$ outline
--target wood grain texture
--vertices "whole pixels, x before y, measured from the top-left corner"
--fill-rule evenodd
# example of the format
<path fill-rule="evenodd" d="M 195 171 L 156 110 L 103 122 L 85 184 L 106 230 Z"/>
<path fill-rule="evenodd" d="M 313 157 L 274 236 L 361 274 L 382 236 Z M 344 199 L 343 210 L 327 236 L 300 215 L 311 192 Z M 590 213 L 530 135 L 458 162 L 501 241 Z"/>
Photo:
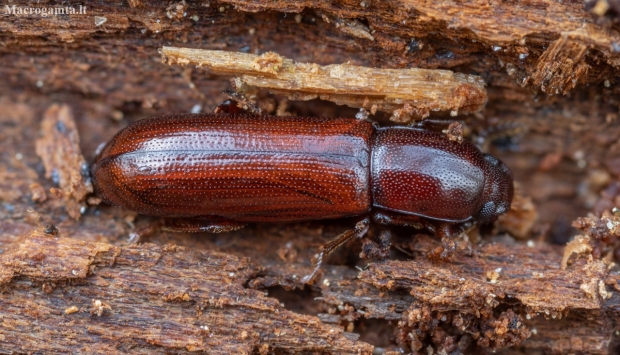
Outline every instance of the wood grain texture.
<path fill-rule="evenodd" d="M 603 279 L 605 298 L 599 293 L 601 271 L 592 272 L 583 268 L 588 259 L 613 258 L 618 249 L 617 237 L 604 236 L 607 244 L 593 243 L 592 254 L 580 255 L 564 274 L 558 267 L 561 257 L 561 246 L 574 236 L 569 223 L 576 218 L 620 206 L 619 107 L 619 22 L 612 10 L 594 15 L 581 1 L 432 2 L 428 1 L 221 1 L 147 1 L 114 2 L 90 0 L 88 16 L 0 16 L 0 201 L 0 248 L 6 253 L 38 224 L 54 223 L 64 238 L 119 247 L 124 244 L 129 233 L 151 221 L 119 209 L 101 206 L 88 208 L 78 221 L 68 217 L 63 199 L 32 200 L 42 190 L 30 188 L 34 182 L 47 191 L 56 184 L 45 178 L 40 159 L 34 153 L 42 116 L 53 103 L 66 103 L 73 109 L 83 154 L 91 162 L 97 145 L 110 139 L 119 129 L 139 118 L 197 109 L 208 113 L 225 97 L 220 93 L 231 86 L 226 78 L 205 74 L 202 69 L 163 66 L 157 50 L 163 46 L 240 51 L 257 54 L 272 51 L 296 61 L 323 64 L 345 63 L 370 67 L 443 69 L 479 75 L 485 80 L 489 101 L 480 115 L 460 118 L 475 132 L 512 123 L 527 129 L 521 141 L 503 140 L 492 150 L 513 170 L 525 196 L 530 196 L 539 216 L 521 237 L 532 242 L 530 249 L 514 247 L 516 242 L 501 231 L 482 237 L 485 243 L 494 243 L 498 255 L 477 256 L 479 243 L 472 243 L 473 263 L 466 254 L 448 263 L 432 263 L 408 244 L 416 237 L 410 229 L 395 230 L 392 250 L 399 260 L 409 260 L 415 263 L 392 263 L 390 271 L 405 288 L 389 289 L 389 276 L 380 278 L 381 289 L 358 279 L 360 241 L 330 257 L 312 291 L 295 289 L 299 277 L 312 269 L 309 261 L 320 245 L 351 226 L 348 222 L 253 226 L 227 235 L 186 235 L 158 233 L 147 240 L 159 245 L 178 244 L 190 250 L 211 250 L 240 258 L 249 257 L 262 271 L 247 283 L 263 287 L 294 313 L 321 314 L 319 319 L 360 335 L 362 341 L 376 345 L 377 351 L 419 348 L 418 353 L 442 353 L 455 347 L 465 353 L 490 353 L 487 345 L 497 346 L 511 323 L 515 318 L 508 310 L 521 317 L 532 335 L 514 346 L 497 350 L 501 354 L 616 354 L 620 343 L 614 332 L 620 318 L 618 266 L 611 269 Z M 67 316 L 46 305 L 76 305 L 62 295 L 83 285 L 57 282 L 53 293 L 42 292 L 47 270 L 44 266 L 36 270 L 42 281 L 33 282 L 18 273 L 3 287 L 2 301 L 13 306 L 1 309 L 3 324 L 21 327 L 9 333 L 16 342 L 1 343 L 17 353 L 56 345 L 39 334 L 42 318 L 69 350 L 76 346 L 71 334 L 108 337 L 95 339 L 103 347 L 111 343 L 123 345 L 124 332 L 84 334 L 89 330 L 106 331 L 96 320 L 109 316 L 107 305 L 114 310 L 107 283 L 85 285 L 77 316 L 93 313 L 93 320 L 76 322 L 71 332 Z M 128 342 L 128 351 L 150 353 L 183 352 L 166 346 L 179 341 L 178 334 L 146 322 L 131 325 L 131 334 L 150 334 L 161 329 L 161 340 L 139 335 Z M 499 296 L 491 318 L 477 319 L 460 293 L 471 292 L 473 304 L 484 304 L 486 295 L 475 290 L 500 291 L 505 287 L 541 308 L 528 319 L 520 300 Z M 278 109 L 307 116 L 351 116 L 356 112 L 319 101 L 286 104 L 261 95 L 269 113 Z M 178 311 L 173 301 L 149 312 L 149 303 L 161 305 L 159 294 L 134 293 L 129 285 L 111 296 L 138 302 L 137 320 L 143 312 L 159 320 L 167 305 Z M 529 274 L 514 272 L 519 264 L 538 266 L 539 276 L 552 275 L 535 294 L 518 285 Z M 496 287 L 481 269 L 486 265 L 498 268 L 497 263 L 510 266 L 510 279 L 503 283 L 501 270 Z M 17 6 L 56 6 L 58 2 L 15 0 Z M 472 288 L 452 286 L 453 275 L 464 277 Z M 492 343 L 478 343 L 471 335 L 472 328 Z M 394 272 L 394 267 L 429 267 L 426 270 Z M 261 317 L 256 323 L 267 330 L 273 318 Z M 433 311 L 435 305 L 444 310 L 451 301 L 459 308 L 452 311 Z M 45 255 L 47 244 L 40 244 L 31 254 Z M 567 300 L 562 316 L 551 311 Z M 415 289 L 425 301 L 419 303 L 409 291 Z M 97 27 L 94 16 L 107 18 L 104 24 Z M 120 277 L 134 274 L 126 264 Z M 386 269 L 377 266 L 365 280 Z M 414 258 L 398 253 L 398 248 L 414 253 Z M 136 275 L 149 269 L 135 264 Z M 446 297 L 436 283 L 448 287 Z M 575 288 L 583 286 L 585 301 Z M 556 45 L 566 35 L 568 45 Z M 172 265 L 182 265 L 183 254 Z M 279 352 L 294 352 L 284 345 Z M 538 285 L 533 279 L 521 285 Z M 32 312 L 21 312 L 25 303 Z M 338 343 L 347 351 L 350 343 Z M 93 306 L 93 298 L 103 302 Z"/>
<path fill-rule="evenodd" d="M 193 252 L 183 247 L 168 245 L 162 247 L 151 244 L 127 247 L 48 236 L 39 229 L 8 244 L 0 259 L 1 308 L 0 345 L 4 351 L 44 352 L 52 354 L 83 352 L 96 353 L 123 352 L 134 354 L 171 351 L 182 353 L 201 351 L 215 354 L 276 352 L 280 351 L 331 354 L 370 354 L 373 348 L 342 329 L 354 330 L 365 319 L 382 319 L 394 321 L 394 337 L 401 348 L 415 350 L 423 342 L 437 348 L 473 353 L 474 349 L 499 349 L 516 344 L 524 350 L 542 350 L 556 355 L 571 350 L 595 355 L 607 353 L 620 298 L 614 289 L 619 279 L 604 263 L 580 257 L 566 270 L 560 270 L 561 248 L 540 244 L 534 248 L 497 243 L 484 246 L 473 257 L 462 254 L 454 262 L 436 263 L 421 256 L 439 243 L 436 239 L 420 236 L 409 245 L 418 257 L 412 260 L 375 263 L 362 273 L 347 267 L 334 266 L 313 286 L 321 295 L 315 301 L 325 305 L 325 312 L 314 317 L 285 310 L 279 301 L 254 288 L 264 287 L 266 280 L 259 267 L 248 259 L 210 251 Z M 299 272 L 299 264 L 294 263 L 272 269 L 276 279 L 291 279 L 291 273 Z M 593 281 L 605 285 L 608 295 L 585 293 L 582 286 Z"/>
<path fill-rule="evenodd" d="M 469 3 L 421 1 L 280 1 L 274 2 L 234 0 L 214 3 L 207 7 L 201 2 L 187 1 L 179 19 L 175 5 L 166 1 L 138 2 L 118 5 L 99 0 L 89 4 L 88 16 L 4 16 L 0 21 L 3 32 L 0 37 L 6 45 L 0 49 L 4 61 L 19 69 L 0 68 L 8 86 L 36 88 L 37 82 L 45 93 L 56 90 L 105 96 L 109 103 L 119 105 L 128 102 L 143 103 L 145 108 L 157 106 L 189 109 L 198 100 L 205 100 L 208 84 L 197 70 L 188 68 L 181 77 L 178 70 L 166 68 L 152 59 L 163 45 L 200 48 L 238 51 L 242 49 L 260 53 L 271 50 L 300 62 L 327 64 L 342 63 L 389 68 L 451 69 L 466 73 L 484 73 L 487 84 L 516 89 L 522 84 L 528 87 L 535 82 L 529 79 L 541 67 L 553 66 L 551 58 L 541 56 L 553 42 L 564 36 L 588 48 L 580 63 L 597 63 L 578 79 L 578 87 L 618 77 L 620 50 L 618 26 L 608 28 L 597 24 L 582 2 L 532 1 L 508 1 L 489 4 L 481 0 Z M 364 24 L 374 40 L 352 35 L 346 31 L 351 21 Z M 106 18 L 104 25 L 96 26 L 93 16 Z M 561 83 L 571 75 L 555 73 Z M 29 6 L 27 1 L 14 1 L 15 6 Z M 26 42 L 30 52 L 19 52 Z M 323 21 L 323 14 L 338 21 Z M 159 77 L 156 83 L 143 79 Z M 301 17 L 299 23 L 295 20 L 297 12 Z M 101 71 L 107 71 L 106 77 L 101 77 Z M 108 40 L 98 41 L 103 34 Z M 33 63 L 26 59 L 33 54 Z M 171 92 L 184 93 L 177 95 L 167 95 Z"/>
<path fill-rule="evenodd" d="M 0 327 L 0 347 L 4 352 L 60 354 L 108 354 L 112 353 L 143 354 L 166 351 L 181 354 L 202 352 L 222 355 L 279 352 L 311 352 L 331 354 L 372 354 L 371 345 L 349 340 L 341 328 L 321 323 L 316 317 L 295 314 L 283 308 L 278 300 L 266 297 L 262 291 L 248 289 L 243 286 L 258 271 L 245 259 L 214 252 L 195 253 L 175 246 L 160 247 L 152 244 L 122 248 L 103 243 L 90 243 L 72 239 L 51 237 L 38 230 L 13 245 L 0 256 L 0 283 L 3 291 L 0 300 L 0 311 L 3 321 Z"/>
<path fill-rule="evenodd" d="M 510 345 L 519 345 L 514 348 L 526 352 L 539 350 L 545 353 L 558 354 L 574 351 L 590 354 L 607 354 L 613 331 L 612 325 L 617 314 L 618 292 L 618 273 L 609 271 L 609 264 L 580 257 L 566 271 L 560 268 L 561 248 L 538 243 L 533 247 L 495 243 L 485 244 L 469 257 L 462 254 L 453 261 L 438 264 L 422 256 L 438 245 L 438 241 L 420 235 L 408 245 L 414 251 L 415 259 L 372 264 L 368 269 L 358 274 L 356 280 L 340 280 L 332 275 L 326 276 L 330 281 L 328 286 L 322 285 L 323 301 L 339 309 L 343 303 L 350 306 L 335 319 L 325 318 L 331 321 L 344 323 L 361 318 L 399 319 L 396 341 L 402 346 L 422 351 L 416 344 L 429 341 L 439 348 L 465 351 L 462 344 L 450 343 L 450 335 L 460 331 L 467 333 L 465 337 L 485 348 L 500 348 Z M 593 295 L 583 291 L 590 284 L 596 285 Z M 461 340 L 466 343 L 463 337 L 454 337 L 455 341 Z"/>
<path fill-rule="evenodd" d="M 52 105 L 45 113 L 41 128 L 44 135 L 36 141 L 36 153 L 41 159 L 45 167 L 46 177 L 56 182 L 60 188 L 54 190 L 56 194 L 65 201 L 67 211 L 71 217 L 77 220 L 81 214 L 81 209 L 85 208 L 85 202 L 86 196 L 93 192 L 93 187 L 86 173 L 88 166 L 79 148 L 79 135 L 73 115 L 69 106 L 65 105 Z"/>
<path fill-rule="evenodd" d="M 292 100 L 311 100 L 317 98 L 356 108 L 393 113 L 391 120 L 402 122 L 428 117 L 431 112 L 471 113 L 480 111 L 486 103 L 487 96 L 483 81 L 480 77 L 443 70 L 432 70 L 416 68 L 398 69 L 390 69 L 356 66 L 345 63 L 322 66 L 315 63 L 296 63 L 273 52 L 269 52 L 260 56 L 244 53 L 163 46 L 161 50 L 162 62 L 170 65 L 197 66 L 215 74 L 233 75 L 235 84 L 241 91 L 255 91 L 259 89 L 267 89 L 273 93 L 285 96 Z M 399 115 L 398 110 L 406 112 Z"/>

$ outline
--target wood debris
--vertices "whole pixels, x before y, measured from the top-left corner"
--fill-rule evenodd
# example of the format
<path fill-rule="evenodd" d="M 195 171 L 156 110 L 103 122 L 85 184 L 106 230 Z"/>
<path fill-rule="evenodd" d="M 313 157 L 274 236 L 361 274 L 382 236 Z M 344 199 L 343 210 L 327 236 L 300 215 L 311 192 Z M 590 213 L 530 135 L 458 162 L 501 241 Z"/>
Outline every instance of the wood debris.
<path fill-rule="evenodd" d="M 538 218 L 538 211 L 530 196 L 525 196 L 522 188 L 519 184 L 515 184 L 515 192 L 510 210 L 506 214 L 502 215 L 498 218 L 497 225 L 501 231 L 507 231 L 516 238 L 521 239 L 527 239 L 535 225 Z"/>
<path fill-rule="evenodd" d="M 51 194 L 64 199 L 67 211 L 72 218 L 77 219 L 81 216 L 81 211 L 85 206 L 84 201 L 87 195 L 94 191 L 88 175 L 88 167 L 79 147 L 79 137 L 74 118 L 69 106 L 53 104 L 46 112 L 41 124 L 42 137 L 36 141 L 36 152 L 43 162 L 45 169 L 45 177 L 56 182 L 61 189 L 52 189 Z M 33 198 L 44 199 L 40 193 L 33 192 Z"/>
<path fill-rule="evenodd" d="M 344 33 L 359 38 L 374 41 L 374 38 L 370 32 L 369 28 L 356 19 L 342 19 L 337 17 L 329 16 L 328 14 L 322 13 L 321 16 L 324 21 L 328 23 L 334 23 L 337 28 Z"/>
<path fill-rule="evenodd" d="M 585 57 L 587 50 L 587 46 L 576 40 L 564 36 L 551 44 L 539 59 L 538 65 L 531 78 L 533 85 L 539 86 L 542 91 L 548 94 L 566 94 L 576 86 L 581 77 L 587 73 L 589 66 L 585 61 Z"/>
<path fill-rule="evenodd" d="M 173 47 L 162 47 L 161 52 L 163 62 L 172 65 L 195 65 L 216 74 L 235 76 L 236 88 L 244 93 L 254 91 L 258 88 L 264 88 L 275 94 L 283 95 L 292 100 L 309 100 L 317 98 L 356 108 L 375 109 L 393 114 L 393 121 L 405 122 L 429 116 L 431 111 L 448 111 L 456 113 L 468 113 L 482 110 L 487 100 L 487 96 L 483 81 L 480 77 L 443 70 L 421 69 L 384 69 L 363 67 L 347 64 L 335 64 L 324 66 L 312 63 L 297 63 L 272 52 L 268 52 L 260 56 L 244 53 Z"/>
<path fill-rule="evenodd" d="M 495 243 L 482 246 L 474 256 L 461 255 L 453 262 L 437 263 L 422 256 L 440 243 L 434 238 L 419 236 L 415 240 L 413 260 L 376 262 L 360 273 L 346 266 L 330 266 L 329 271 L 314 287 L 321 295 L 313 301 L 324 303 L 326 311 L 317 317 L 295 313 L 284 308 L 280 301 L 253 287 L 261 287 L 261 267 L 251 264 L 249 259 L 211 251 L 194 252 L 183 247 L 147 244 L 124 247 L 51 236 L 38 229 L 30 235 L 14 241 L 0 257 L 0 282 L 4 291 L 0 304 L 0 316 L 5 320 L 0 328 L 6 340 L 4 349 L 35 352 L 65 351 L 90 352 L 95 345 L 110 351 L 118 351 L 118 346 L 127 351 L 145 346 L 152 351 L 208 351 L 215 354 L 246 353 L 265 348 L 272 352 L 319 352 L 329 354 L 371 354 L 372 347 L 346 331 L 363 319 L 381 319 L 394 321 L 394 335 L 401 348 L 414 350 L 430 341 L 438 352 L 459 350 L 467 354 L 474 343 L 480 348 L 498 349 L 517 344 L 528 350 L 560 345 L 550 342 L 540 343 L 539 331 L 545 338 L 567 338 L 551 329 L 560 320 L 573 329 L 571 338 L 586 344 L 609 336 L 612 328 L 596 333 L 597 325 L 578 320 L 605 312 L 614 307 L 616 294 L 608 285 L 617 283 L 616 277 L 603 262 L 578 259 L 567 271 L 560 268 L 561 250 L 542 244 L 536 249 Z M 299 271 L 299 264 L 288 259 L 268 267 L 285 278 Z M 36 320 L 39 331 L 25 332 L 17 324 L 29 324 Z M 40 337 L 58 339 L 51 346 Z"/>

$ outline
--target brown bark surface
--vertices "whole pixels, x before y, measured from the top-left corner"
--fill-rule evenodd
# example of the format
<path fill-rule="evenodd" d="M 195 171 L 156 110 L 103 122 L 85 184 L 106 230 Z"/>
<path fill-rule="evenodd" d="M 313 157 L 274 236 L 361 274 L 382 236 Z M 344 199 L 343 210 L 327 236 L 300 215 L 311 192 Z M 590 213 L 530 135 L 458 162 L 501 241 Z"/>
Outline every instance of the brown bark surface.
<path fill-rule="evenodd" d="M 49 16 L 7 13 L 3 4 L 0 23 L 0 353 L 139 353 L 278 354 L 301 353 L 333 354 L 408 353 L 605 354 L 618 352 L 617 328 L 620 317 L 619 253 L 620 217 L 611 210 L 620 204 L 620 6 L 617 1 L 404 1 L 151 1 L 131 0 L 127 2 L 90 1 L 86 13 Z M 341 64 L 390 69 L 440 69 L 483 78 L 488 102 L 479 112 L 449 118 L 463 123 L 465 139 L 484 138 L 483 146 L 513 169 L 519 192 L 511 211 L 492 228 L 483 228 L 458 241 L 458 253 L 446 262 L 426 257 L 440 242 L 420 231 L 394 227 L 390 259 L 380 262 L 369 257 L 385 254 L 378 227 L 373 226 L 366 240 L 352 242 L 329 257 L 313 285 L 302 286 L 299 280 L 313 269 L 310 262 L 318 247 L 355 223 L 347 220 L 291 224 L 253 225 L 238 231 L 219 235 L 158 232 L 141 240 L 145 243 L 126 247 L 127 235 L 155 221 L 132 212 L 94 203 L 81 162 L 92 162 L 97 146 L 132 121 L 155 114 L 213 110 L 231 84 L 228 76 L 218 76 L 200 68 L 164 64 L 158 51 L 165 46 L 240 52 L 259 55 L 271 51 L 298 63 Z M 268 114 L 354 116 L 358 110 L 319 100 L 295 102 L 261 91 L 255 101 Z M 53 1 L 9 3 L 17 8 L 80 6 Z M 380 112 L 370 118 L 389 125 L 390 114 Z M 47 223 L 57 226 L 59 235 L 44 234 Z M 450 112 L 430 115 L 444 119 Z"/>
<path fill-rule="evenodd" d="M 37 229 L 31 236 L 17 242 L 2 254 L 0 283 L 7 287 L 1 301 L 3 313 L 2 351 L 57 353 L 150 353 L 164 349 L 178 353 L 205 351 L 211 354 L 235 354 L 280 351 L 294 352 L 309 351 L 348 354 L 371 353 L 371 345 L 350 340 L 341 328 L 320 322 L 316 317 L 296 314 L 285 309 L 277 299 L 267 297 L 263 291 L 247 289 L 243 285 L 258 271 L 246 259 L 209 251 L 198 253 L 172 245 L 158 246 L 151 244 L 122 248 L 106 243 L 94 243 L 46 235 Z"/>

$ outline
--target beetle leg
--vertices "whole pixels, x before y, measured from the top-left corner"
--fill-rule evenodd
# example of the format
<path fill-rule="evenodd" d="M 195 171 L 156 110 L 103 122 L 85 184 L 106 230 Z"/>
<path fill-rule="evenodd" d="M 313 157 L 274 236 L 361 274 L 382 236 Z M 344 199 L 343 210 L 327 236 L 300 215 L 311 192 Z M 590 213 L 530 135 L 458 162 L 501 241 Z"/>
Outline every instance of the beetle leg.
<path fill-rule="evenodd" d="M 463 124 L 457 121 L 451 120 L 432 118 L 426 118 L 421 121 L 415 123 L 410 126 L 414 126 L 413 127 L 445 134 L 449 140 L 459 142 L 457 143 L 462 143 L 465 129 Z"/>
<path fill-rule="evenodd" d="M 365 235 L 369 228 L 370 223 L 370 219 L 367 217 L 356 224 L 355 228 L 346 231 L 337 236 L 336 238 L 326 244 L 322 245 L 320 254 L 318 254 L 314 269 L 310 275 L 305 276 L 300 280 L 304 284 L 310 282 L 316 275 L 322 264 L 323 259 L 352 238 L 360 238 Z"/>
<path fill-rule="evenodd" d="M 360 258 L 367 259 L 369 258 L 381 260 L 385 260 L 390 257 L 391 247 L 391 232 L 386 229 L 380 232 L 377 242 L 372 241 L 368 239 L 365 239 L 362 247 L 362 251 L 360 254 Z"/>
<path fill-rule="evenodd" d="M 440 258 L 444 259 L 448 258 L 453 255 L 453 254 L 456 249 L 456 239 L 460 234 L 463 229 L 462 225 L 456 227 L 448 223 L 445 223 L 438 226 L 436 232 L 439 237 L 441 237 L 442 246 L 443 250 L 441 251 Z"/>
<path fill-rule="evenodd" d="M 127 242 L 129 245 L 138 243 L 142 237 L 152 234 L 156 231 L 160 229 L 161 229 L 162 225 L 161 219 L 160 221 L 154 222 L 129 234 L 129 237 Z"/>
<path fill-rule="evenodd" d="M 360 108 L 359 112 L 355 115 L 355 117 L 356 119 L 366 121 L 372 124 L 375 129 L 381 128 L 380 127 L 379 123 L 369 118 L 369 112 L 364 109 L 365 108 Z"/>
<path fill-rule="evenodd" d="M 176 232 L 194 233 L 198 232 L 219 233 L 235 231 L 246 226 L 246 224 L 244 223 L 228 220 L 219 220 L 215 221 L 211 220 L 191 219 L 177 219 L 173 220 L 166 220 L 165 224 L 162 226 L 162 230 Z"/>
<path fill-rule="evenodd" d="M 359 112 L 355 115 L 355 118 L 359 120 L 368 120 L 369 114 L 364 108 L 360 108 Z"/>
<path fill-rule="evenodd" d="M 228 220 L 219 220 L 215 221 L 211 220 L 193 219 L 168 219 L 152 223 L 145 227 L 137 230 L 129 234 L 128 244 L 134 244 L 139 242 L 141 238 L 154 233 L 159 230 L 175 232 L 194 233 L 199 232 L 218 233 L 229 232 L 243 228 L 247 224 Z"/>
<path fill-rule="evenodd" d="M 410 124 L 410 126 L 417 128 L 428 130 L 440 133 L 448 128 L 450 124 L 456 121 L 451 118 L 425 118 L 419 121 L 415 121 Z"/>
<path fill-rule="evenodd" d="M 215 114 L 248 114 L 261 115 L 261 109 L 256 105 L 254 101 L 248 99 L 242 94 L 228 89 L 223 92 L 229 99 L 219 104 L 214 111 Z"/>
<path fill-rule="evenodd" d="M 379 224 L 395 226 L 412 227 L 418 229 L 425 228 L 419 217 L 415 216 L 404 215 L 396 213 L 385 212 L 381 211 L 382 212 L 375 212 L 373 215 L 373 220 Z"/>
<path fill-rule="evenodd" d="M 247 111 L 239 107 L 238 107 L 236 102 L 232 100 L 227 100 L 222 102 L 215 108 L 214 113 L 217 114 L 227 114 L 231 115 L 238 114 L 247 114 Z"/>

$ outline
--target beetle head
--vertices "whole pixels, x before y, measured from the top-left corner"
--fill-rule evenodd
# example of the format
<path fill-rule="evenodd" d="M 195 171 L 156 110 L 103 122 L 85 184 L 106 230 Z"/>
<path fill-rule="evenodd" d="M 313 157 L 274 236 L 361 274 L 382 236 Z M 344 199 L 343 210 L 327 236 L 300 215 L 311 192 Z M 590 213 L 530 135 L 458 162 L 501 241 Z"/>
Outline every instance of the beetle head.
<path fill-rule="evenodd" d="M 495 221 L 499 215 L 506 213 L 510 208 L 513 196 L 513 176 L 511 170 L 502 162 L 489 154 L 483 154 L 487 163 L 487 167 L 485 175 L 485 187 L 483 195 L 483 203 L 477 217 L 478 221 L 482 224 L 491 223 Z"/>

